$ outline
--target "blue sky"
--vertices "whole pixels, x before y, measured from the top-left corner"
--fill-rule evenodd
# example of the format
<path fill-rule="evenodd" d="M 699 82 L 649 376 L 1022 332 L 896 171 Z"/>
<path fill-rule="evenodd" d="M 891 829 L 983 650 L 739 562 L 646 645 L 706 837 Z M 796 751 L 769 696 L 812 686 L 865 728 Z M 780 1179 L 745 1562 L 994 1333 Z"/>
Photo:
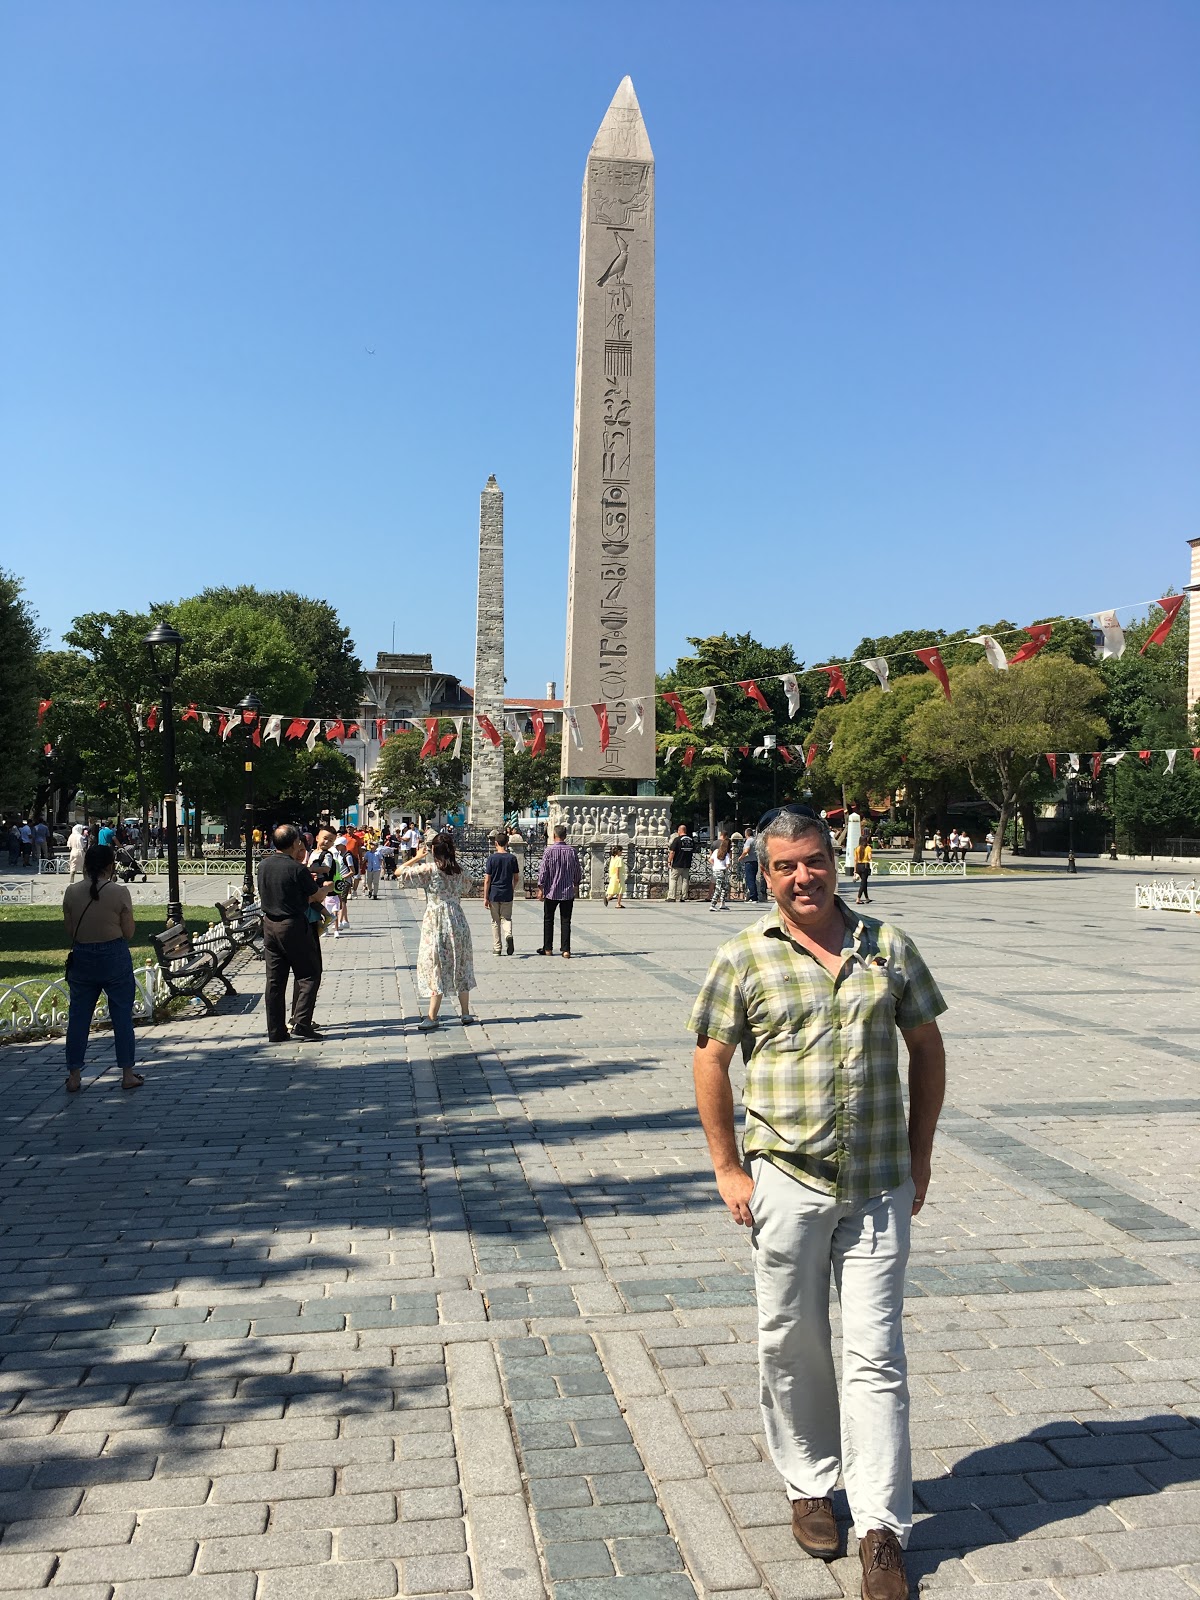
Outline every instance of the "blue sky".
<path fill-rule="evenodd" d="M 478 494 L 491 471 L 506 492 L 508 690 L 533 695 L 562 674 L 570 483 L 579 196 L 587 147 L 622 74 L 632 74 L 657 156 L 658 662 L 669 666 L 692 634 L 747 630 L 814 663 L 850 651 L 863 634 L 1041 616 L 1151 598 L 1187 580 L 1185 539 L 1200 534 L 1197 335 L 1200 10 L 1191 0 L 910 0 L 587 3 L 255 3 L 8 3 L 0 14 L 0 120 L 6 240 L 0 327 L 0 564 L 17 571 L 52 638 L 81 610 L 133 606 L 239 580 L 326 595 L 342 610 L 365 661 L 391 645 L 432 652 L 439 667 L 472 679 Z"/>

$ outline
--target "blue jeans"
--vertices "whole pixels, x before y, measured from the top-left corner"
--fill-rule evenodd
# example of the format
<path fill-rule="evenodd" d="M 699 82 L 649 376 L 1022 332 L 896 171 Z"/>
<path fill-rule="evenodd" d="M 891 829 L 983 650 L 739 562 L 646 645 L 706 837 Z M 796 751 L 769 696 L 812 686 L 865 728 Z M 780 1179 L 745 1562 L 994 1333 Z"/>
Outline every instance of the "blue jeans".
<path fill-rule="evenodd" d="M 758 868 L 757 861 L 742 863 L 746 892 L 747 901 L 757 902 L 759 897 L 757 888 Z"/>
<path fill-rule="evenodd" d="M 123 938 L 97 943 L 78 943 L 74 946 L 69 983 L 70 1003 L 66 1041 L 66 1058 L 68 1071 L 82 1070 L 92 1018 L 102 990 L 107 995 L 114 1036 L 117 1064 L 124 1072 L 133 1068 L 135 1056 L 133 1013 L 136 991 L 132 960 L 128 946 Z"/>

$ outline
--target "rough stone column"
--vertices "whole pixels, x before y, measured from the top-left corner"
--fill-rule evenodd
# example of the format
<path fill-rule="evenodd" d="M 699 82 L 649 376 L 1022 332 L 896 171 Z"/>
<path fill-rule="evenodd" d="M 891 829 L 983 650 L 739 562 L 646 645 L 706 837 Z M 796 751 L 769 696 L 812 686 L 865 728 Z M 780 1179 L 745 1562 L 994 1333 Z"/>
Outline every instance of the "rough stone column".
<path fill-rule="evenodd" d="M 503 496 L 492 474 L 480 496 L 477 626 L 474 690 L 474 713 L 487 715 L 499 733 L 503 734 L 504 705 Z M 498 827 L 504 820 L 504 746 L 495 747 L 471 717 L 472 761 L 468 815 L 470 825 L 488 828 Z"/>
<path fill-rule="evenodd" d="M 1200 539 L 1189 540 L 1191 556 L 1189 585 L 1189 631 L 1187 664 L 1188 700 L 1188 712 L 1192 713 L 1200 696 Z"/>
<path fill-rule="evenodd" d="M 655 502 L 654 157 L 632 83 L 627 76 L 618 88 L 586 160 L 582 205 L 567 636 L 564 700 L 578 711 L 583 748 L 564 737 L 561 769 L 563 780 L 626 779 L 649 785 L 655 779 L 654 691 Z M 591 707 L 606 704 L 611 739 L 601 752 L 599 722 Z M 645 698 L 645 717 L 637 733 L 633 698 Z"/>

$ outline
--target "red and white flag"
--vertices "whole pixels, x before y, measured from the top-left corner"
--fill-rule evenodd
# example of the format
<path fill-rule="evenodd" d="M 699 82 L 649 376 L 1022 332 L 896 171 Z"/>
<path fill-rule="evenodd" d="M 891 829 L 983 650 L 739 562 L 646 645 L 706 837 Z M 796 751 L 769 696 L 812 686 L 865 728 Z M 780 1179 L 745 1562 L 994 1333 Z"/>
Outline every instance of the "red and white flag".
<path fill-rule="evenodd" d="M 1045 646 L 1052 634 L 1052 624 L 1030 624 L 1023 630 L 1029 637 L 1029 641 L 1018 650 L 1009 661 L 1010 666 L 1022 663 L 1031 659 Z"/>
<path fill-rule="evenodd" d="M 491 742 L 494 747 L 500 747 L 502 743 L 502 738 L 491 719 L 486 714 L 480 713 L 475 717 L 483 735 Z"/>
<path fill-rule="evenodd" d="M 1057 779 L 1057 757 L 1056 753 L 1046 753 L 1045 758 L 1047 762 L 1053 779 Z"/>
<path fill-rule="evenodd" d="M 800 697 L 797 676 L 789 673 L 781 676 L 781 681 L 787 696 L 789 720 L 795 718 L 798 710 Z"/>
<path fill-rule="evenodd" d="M 692 724 L 677 692 L 673 691 L 665 691 L 662 696 L 666 704 L 673 710 L 675 717 L 675 731 L 692 729 Z"/>
<path fill-rule="evenodd" d="M 1150 633 L 1138 654 L 1144 655 L 1150 645 L 1158 645 L 1164 643 L 1186 596 L 1181 595 L 1164 597 L 1157 602 L 1165 615 Z"/>
<path fill-rule="evenodd" d="M 539 756 L 544 754 L 546 750 L 545 716 L 539 709 L 531 712 L 531 720 L 533 728 L 533 738 L 530 752 L 532 756 Z"/>
<path fill-rule="evenodd" d="M 844 701 L 847 697 L 846 685 L 840 665 L 821 666 L 818 670 L 826 674 L 829 680 L 829 684 L 826 695 L 826 699 L 833 697 L 835 693 L 840 695 Z"/>
<path fill-rule="evenodd" d="M 437 751 L 437 746 L 439 719 L 435 717 L 423 719 L 425 737 L 419 752 L 419 758 L 423 759 L 433 756 Z"/>
<path fill-rule="evenodd" d="M 288 741 L 297 740 L 303 737 L 308 726 L 309 718 L 293 718 L 289 723 L 284 736 Z"/>
<path fill-rule="evenodd" d="M 268 717 L 263 736 L 266 740 L 275 742 L 278 747 L 281 738 L 282 724 L 282 714 L 273 714 Z"/>
<path fill-rule="evenodd" d="M 597 718 L 599 728 L 600 748 L 602 753 L 607 750 L 610 740 L 610 730 L 607 703 L 593 703 L 592 708 Z"/>
<path fill-rule="evenodd" d="M 753 700 L 764 711 L 770 711 L 770 706 L 755 680 L 740 680 L 737 685 L 744 690 L 747 697 Z"/>
<path fill-rule="evenodd" d="M 941 685 L 947 701 L 952 698 L 947 672 L 939 651 L 936 647 L 929 647 L 922 649 L 918 649 L 913 652 L 925 665 L 928 671 L 936 677 Z"/>

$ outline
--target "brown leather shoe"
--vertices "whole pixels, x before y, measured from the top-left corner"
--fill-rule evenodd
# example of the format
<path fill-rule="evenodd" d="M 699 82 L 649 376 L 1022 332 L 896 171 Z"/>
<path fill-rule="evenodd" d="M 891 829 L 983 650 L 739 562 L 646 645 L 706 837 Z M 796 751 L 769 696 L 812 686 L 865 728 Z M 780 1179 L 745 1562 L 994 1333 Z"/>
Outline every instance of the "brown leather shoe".
<path fill-rule="evenodd" d="M 862 1600 L 909 1600 L 909 1585 L 904 1564 L 903 1552 L 895 1533 L 889 1529 L 875 1529 L 868 1532 L 860 1542 L 859 1551 L 863 1574 L 861 1589 Z"/>
<path fill-rule="evenodd" d="M 836 1559 L 839 1552 L 839 1535 L 833 1514 L 831 1497 L 817 1498 L 799 1498 L 792 1502 L 792 1529 L 795 1540 L 808 1555 L 828 1562 Z"/>

